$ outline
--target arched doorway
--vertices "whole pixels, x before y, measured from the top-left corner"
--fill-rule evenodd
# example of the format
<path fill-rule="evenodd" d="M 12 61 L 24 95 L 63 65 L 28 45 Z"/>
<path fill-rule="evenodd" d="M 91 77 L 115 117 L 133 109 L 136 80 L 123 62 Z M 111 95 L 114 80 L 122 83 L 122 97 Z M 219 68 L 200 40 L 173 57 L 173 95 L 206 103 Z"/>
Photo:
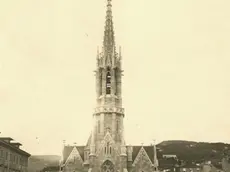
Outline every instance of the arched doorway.
<path fill-rule="evenodd" d="M 112 162 L 108 160 L 107 160 L 102 164 L 101 168 L 101 172 L 114 172 L 114 166 Z"/>

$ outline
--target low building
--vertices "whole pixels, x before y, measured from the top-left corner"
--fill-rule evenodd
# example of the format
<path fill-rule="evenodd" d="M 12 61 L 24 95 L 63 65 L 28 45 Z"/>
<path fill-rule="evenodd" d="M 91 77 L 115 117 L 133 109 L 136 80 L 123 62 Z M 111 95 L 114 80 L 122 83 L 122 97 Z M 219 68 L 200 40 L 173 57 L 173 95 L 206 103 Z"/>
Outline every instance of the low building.
<path fill-rule="evenodd" d="M 200 172 L 224 172 L 224 170 L 223 170 L 221 165 L 219 165 L 215 164 L 215 165 L 211 163 L 204 163 L 202 166 L 202 171 Z"/>
<path fill-rule="evenodd" d="M 162 158 L 164 157 L 159 155 L 158 159 L 159 163 L 159 171 L 166 172 L 175 172 L 178 166 L 178 160 L 174 158 Z"/>
<path fill-rule="evenodd" d="M 30 154 L 20 149 L 21 144 L 19 143 L 13 142 L 12 143 L 13 139 L 9 137 L 0 137 L 0 172 L 27 172 L 28 164 L 28 159 L 30 156 Z"/>
<path fill-rule="evenodd" d="M 177 155 L 173 155 L 165 154 L 164 153 L 163 158 L 173 158 L 177 159 Z"/>
<path fill-rule="evenodd" d="M 44 169 L 40 171 L 42 172 L 59 172 L 59 168 L 60 170 L 59 166 L 49 166 L 44 168 L 42 168 Z"/>
<path fill-rule="evenodd" d="M 192 164 L 185 164 L 179 167 L 179 169 L 178 167 L 176 171 L 179 172 L 201 172 L 201 169 L 202 167 L 196 164 L 190 163 Z"/>

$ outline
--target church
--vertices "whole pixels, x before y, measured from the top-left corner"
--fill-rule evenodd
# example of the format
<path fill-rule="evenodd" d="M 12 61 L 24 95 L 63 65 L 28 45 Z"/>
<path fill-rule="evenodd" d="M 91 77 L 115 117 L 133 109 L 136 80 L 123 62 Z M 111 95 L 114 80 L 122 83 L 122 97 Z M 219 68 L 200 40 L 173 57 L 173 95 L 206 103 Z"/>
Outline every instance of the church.
<path fill-rule="evenodd" d="M 149 172 L 158 171 L 158 163 L 156 149 L 156 145 L 146 146 L 141 145 L 139 146 L 134 146 L 126 145 L 124 137 L 124 131 L 123 120 L 125 116 L 124 113 L 124 109 L 122 106 L 122 75 L 123 75 L 121 51 L 117 52 L 115 43 L 113 22 L 112 17 L 112 9 L 111 0 L 107 0 L 106 16 L 103 43 L 101 51 L 98 51 L 97 56 L 97 66 L 95 71 L 96 77 L 96 102 L 97 106 L 93 114 L 93 119 L 94 123 L 92 127 L 92 131 L 86 144 L 87 145 L 77 146 L 76 145 L 70 146 L 64 145 L 62 156 L 60 163 L 60 171 L 67 172 L 76 172 L 80 171 L 89 172 Z"/>

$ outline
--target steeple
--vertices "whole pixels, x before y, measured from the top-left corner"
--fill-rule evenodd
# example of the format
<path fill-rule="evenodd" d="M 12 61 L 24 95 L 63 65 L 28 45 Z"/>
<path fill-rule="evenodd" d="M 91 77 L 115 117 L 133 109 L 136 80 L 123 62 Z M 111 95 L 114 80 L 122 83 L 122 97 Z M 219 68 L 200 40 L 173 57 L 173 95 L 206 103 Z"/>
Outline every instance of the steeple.
<path fill-rule="evenodd" d="M 159 164 L 158 165 L 157 153 L 156 144 L 154 139 L 154 145 L 153 143 L 154 151 L 154 164 L 157 172 L 157 168 Z"/>
<path fill-rule="evenodd" d="M 97 64 L 97 69 L 95 70 L 96 76 L 96 86 L 97 96 L 98 106 L 106 106 L 112 103 L 114 107 L 115 106 L 121 106 L 121 82 L 122 72 L 123 72 L 121 68 L 121 49 L 119 49 L 119 55 L 116 51 L 115 39 L 114 32 L 112 10 L 112 6 L 111 1 L 113 0 L 107 0 L 106 15 L 103 43 L 101 53 L 98 49 L 96 60 Z M 101 98 L 108 95 L 113 96 L 113 102 L 107 101 L 109 100 L 102 100 Z M 117 100 L 114 99 L 116 98 Z"/>
<path fill-rule="evenodd" d="M 104 52 L 107 56 L 109 54 L 107 53 L 112 53 L 113 49 L 114 51 L 115 45 L 114 32 L 112 16 L 112 7 L 111 0 L 107 0 L 107 4 L 106 17 L 105 23 L 104 38 L 103 44 L 104 48 Z"/>

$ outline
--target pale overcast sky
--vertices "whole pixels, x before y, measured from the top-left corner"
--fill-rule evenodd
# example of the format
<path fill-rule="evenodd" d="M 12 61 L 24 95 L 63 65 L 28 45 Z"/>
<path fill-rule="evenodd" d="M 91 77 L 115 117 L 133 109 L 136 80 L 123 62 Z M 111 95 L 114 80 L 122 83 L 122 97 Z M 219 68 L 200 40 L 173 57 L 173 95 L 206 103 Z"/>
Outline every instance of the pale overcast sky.
<path fill-rule="evenodd" d="M 124 75 L 123 80 L 123 94 L 125 113 L 125 134 L 127 144 L 150 144 L 154 138 L 159 142 L 163 140 L 178 139 L 213 142 L 230 142 L 230 22 L 230 0 L 113 0 L 113 13 L 117 46 L 122 45 Z M 60 154 L 63 140 L 70 144 L 76 141 L 78 145 L 85 144 L 90 133 L 92 120 L 91 119 L 95 103 L 95 79 L 93 71 L 96 66 L 96 56 L 97 46 L 102 46 L 106 0 L 1 0 L 0 5 L 0 107 L 1 123 L 0 128 L 1 136 L 9 136 L 22 143 L 24 149 L 32 154 Z"/>

